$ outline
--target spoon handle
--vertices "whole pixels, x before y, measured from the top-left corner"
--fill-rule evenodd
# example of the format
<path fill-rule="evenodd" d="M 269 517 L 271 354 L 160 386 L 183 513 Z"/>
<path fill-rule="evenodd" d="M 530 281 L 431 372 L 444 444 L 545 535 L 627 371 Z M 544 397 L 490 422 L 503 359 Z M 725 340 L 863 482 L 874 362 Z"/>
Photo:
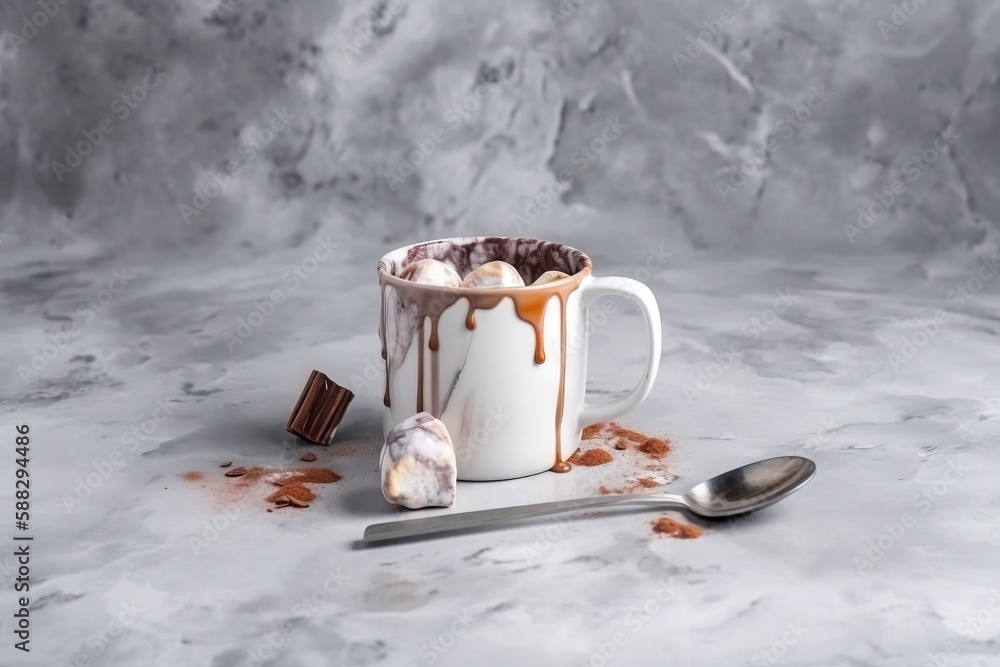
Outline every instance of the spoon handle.
<path fill-rule="evenodd" d="M 638 495 L 611 495 L 558 501 L 528 505 L 451 514 L 403 521 L 397 521 L 375 524 L 367 527 L 362 541 L 371 542 L 429 534 L 475 527 L 499 521 L 543 516 L 578 509 L 642 502 L 681 507 L 685 506 L 681 497 L 670 494 L 642 494 Z"/>

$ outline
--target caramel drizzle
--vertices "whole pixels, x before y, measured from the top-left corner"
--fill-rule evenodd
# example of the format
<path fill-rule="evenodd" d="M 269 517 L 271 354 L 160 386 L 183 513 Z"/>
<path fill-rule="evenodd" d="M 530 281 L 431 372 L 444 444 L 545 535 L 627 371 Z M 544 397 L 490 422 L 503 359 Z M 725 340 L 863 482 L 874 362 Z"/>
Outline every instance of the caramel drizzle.
<path fill-rule="evenodd" d="M 477 327 L 476 310 L 492 310 L 505 298 L 511 298 L 517 317 L 532 327 L 535 337 L 534 362 L 539 365 L 545 363 L 544 320 L 547 304 L 553 296 L 559 299 L 560 317 L 560 369 L 555 421 L 555 463 L 550 470 L 557 472 L 568 472 L 572 467 L 562 459 L 562 424 L 565 412 L 566 357 L 567 351 L 567 303 L 569 294 L 578 288 L 582 279 L 591 272 L 588 266 L 567 280 L 552 283 L 541 289 L 513 288 L 473 289 L 435 288 L 408 282 L 393 276 L 394 287 L 405 308 L 415 304 L 418 323 L 417 393 L 416 404 L 417 413 L 425 410 L 424 364 L 425 320 L 431 320 L 430 335 L 426 345 L 430 352 L 431 413 L 438 418 L 447 406 L 440 405 L 440 373 L 438 355 L 440 344 L 438 329 L 441 313 L 462 297 L 468 300 L 468 309 L 465 322 L 467 330 L 473 330 Z M 383 277 L 389 273 L 380 271 L 383 297 L 381 320 L 382 354 L 386 361 L 386 383 L 384 404 L 390 406 L 389 385 L 389 365 L 386 348 L 386 307 L 385 290 L 388 282 Z"/>
<path fill-rule="evenodd" d="M 561 291 L 556 293 L 560 303 L 561 338 L 560 343 L 560 381 L 555 420 L 556 444 L 556 462 L 550 470 L 559 473 L 569 472 L 573 467 L 562 459 L 561 432 L 564 412 L 567 353 L 567 321 L 566 317 L 567 295 Z"/>

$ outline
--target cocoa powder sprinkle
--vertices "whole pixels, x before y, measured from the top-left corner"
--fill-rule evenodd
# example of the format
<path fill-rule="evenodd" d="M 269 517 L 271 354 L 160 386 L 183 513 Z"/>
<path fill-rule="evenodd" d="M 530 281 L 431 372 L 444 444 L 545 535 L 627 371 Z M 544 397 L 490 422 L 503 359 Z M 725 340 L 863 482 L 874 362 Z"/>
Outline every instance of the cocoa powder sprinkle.
<path fill-rule="evenodd" d="M 698 526 L 679 522 L 669 517 L 663 517 L 652 523 L 652 528 L 654 533 L 661 534 L 680 539 L 694 539 L 702 536 L 702 529 Z"/>
<path fill-rule="evenodd" d="M 669 443 L 667 441 L 654 437 L 650 437 L 643 442 L 639 448 L 640 451 L 654 458 L 660 458 L 669 453 L 670 449 Z"/>
<path fill-rule="evenodd" d="M 613 459 L 609 452 L 600 448 L 592 448 L 583 453 L 579 450 L 572 456 L 568 459 L 568 462 L 575 465 L 581 465 L 591 467 L 610 463 Z"/>
<path fill-rule="evenodd" d="M 293 499 L 304 502 L 308 502 L 313 500 L 317 497 L 312 491 L 299 482 L 293 482 L 283 486 L 265 499 L 269 502 L 277 502 L 283 500 L 291 501 Z"/>
<path fill-rule="evenodd" d="M 302 483 L 333 483 L 343 478 L 331 470 L 324 468 L 309 468 L 297 471 L 297 474 L 277 480 L 275 483 L 282 486 L 297 482 Z"/>
<path fill-rule="evenodd" d="M 620 441 L 632 442 L 637 444 L 642 443 L 647 440 L 649 436 L 629 428 L 621 426 L 618 422 L 610 422 L 609 425 L 613 434 Z"/>
<path fill-rule="evenodd" d="M 267 502 L 274 503 L 275 507 L 291 506 L 307 508 L 316 495 L 306 484 L 326 484 L 339 481 L 342 476 L 327 468 L 318 468 L 304 467 L 288 469 L 280 469 L 256 466 L 251 468 L 241 467 L 225 470 L 226 481 L 208 489 L 215 494 L 232 499 L 245 497 L 264 480 L 271 481 L 281 488 L 266 496 Z M 193 471 L 180 475 L 185 481 L 196 482 L 205 478 L 204 473 Z"/>

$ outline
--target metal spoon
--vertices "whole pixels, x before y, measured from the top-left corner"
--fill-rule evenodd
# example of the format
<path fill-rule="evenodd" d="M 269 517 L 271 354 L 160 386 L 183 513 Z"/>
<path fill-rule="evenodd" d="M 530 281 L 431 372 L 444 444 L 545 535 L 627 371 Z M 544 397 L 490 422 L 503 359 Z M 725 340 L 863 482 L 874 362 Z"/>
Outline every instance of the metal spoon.
<path fill-rule="evenodd" d="M 816 467 L 813 461 L 796 455 L 768 459 L 749 464 L 714 477 L 694 487 L 684 495 L 664 494 L 610 495 L 445 515 L 404 521 L 395 521 L 371 525 L 366 528 L 363 541 L 372 542 L 470 528 L 499 521 L 542 516 L 580 508 L 601 507 L 631 503 L 648 503 L 657 505 L 657 509 L 684 509 L 702 517 L 719 518 L 757 511 L 773 504 L 800 488 L 813 477 Z"/>

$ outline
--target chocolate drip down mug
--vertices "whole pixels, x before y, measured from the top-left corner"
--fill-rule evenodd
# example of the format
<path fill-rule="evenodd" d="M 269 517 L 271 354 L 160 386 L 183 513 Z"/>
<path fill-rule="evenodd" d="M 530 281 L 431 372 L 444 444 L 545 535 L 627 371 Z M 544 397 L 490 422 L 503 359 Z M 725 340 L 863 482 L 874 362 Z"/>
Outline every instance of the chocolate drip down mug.
<path fill-rule="evenodd" d="M 657 375 L 661 346 L 661 328 L 658 308 L 651 290 L 636 280 L 619 277 L 592 277 L 592 260 L 579 250 L 557 243 L 523 238 L 471 237 L 424 242 L 400 248 L 385 255 L 378 263 L 381 303 L 379 332 L 385 364 L 384 432 L 417 412 L 426 411 L 445 422 L 455 446 L 459 480 L 506 480 L 550 470 L 561 472 L 571 469 L 566 461 L 578 447 L 583 427 L 617 417 L 639 405 L 647 396 Z M 589 403 L 585 400 L 587 363 L 587 309 L 597 298 L 608 295 L 626 297 L 639 304 L 647 332 L 647 359 L 638 385 L 626 395 L 606 403 Z M 411 263 L 430 258 L 449 264 L 461 277 L 489 261 L 502 260 L 514 266 L 524 279 L 525 287 L 464 288 L 416 283 L 398 277 Z M 564 271 L 569 277 L 538 285 L 530 285 L 537 277 L 550 270 Z"/>

